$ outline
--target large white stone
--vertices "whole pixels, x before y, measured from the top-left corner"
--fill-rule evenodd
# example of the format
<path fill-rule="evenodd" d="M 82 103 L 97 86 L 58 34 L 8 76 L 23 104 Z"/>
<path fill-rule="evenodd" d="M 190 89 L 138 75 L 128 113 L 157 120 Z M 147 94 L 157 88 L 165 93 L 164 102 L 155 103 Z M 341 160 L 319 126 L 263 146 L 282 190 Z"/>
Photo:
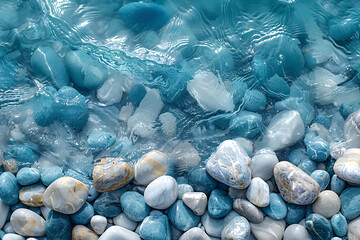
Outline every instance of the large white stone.
<path fill-rule="evenodd" d="M 168 208 L 176 201 L 178 194 L 178 187 L 177 182 L 173 177 L 169 176 L 161 176 L 156 179 L 149 184 L 146 188 L 144 194 L 144 198 L 146 203 L 151 207 L 156 209 L 163 210 Z"/>
<path fill-rule="evenodd" d="M 201 192 L 186 192 L 188 193 L 184 193 L 182 197 L 182 200 L 186 206 L 190 208 L 197 216 L 202 216 L 205 212 L 207 208 L 207 205 L 208 199 L 205 193 Z"/>
<path fill-rule="evenodd" d="M 169 162 L 167 156 L 163 153 L 159 151 L 150 151 L 142 156 L 137 162 L 134 167 L 135 172 L 134 181 L 136 184 L 141 185 L 147 185 L 152 181 L 157 178 L 166 174 L 168 170 Z"/>
<path fill-rule="evenodd" d="M 140 236 L 134 232 L 128 230 L 122 227 L 118 226 L 112 226 L 106 230 L 100 237 L 99 240 L 141 240 Z"/>
<path fill-rule="evenodd" d="M 41 216 L 30 210 L 23 208 L 19 208 L 13 212 L 10 218 L 10 222 L 15 232 L 23 236 L 34 237 L 40 237 L 45 235 L 45 221 Z"/>
<path fill-rule="evenodd" d="M 336 175 L 342 179 L 351 183 L 360 184 L 360 149 L 358 148 L 353 148 L 345 151 L 344 155 L 337 160 L 334 165 L 334 171 Z"/>
<path fill-rule="evenodd" d="M 257 224 L 253 223 L 250 223 L 251 229 L 252 234 L 257 238 L 255 239 L 268 240 L 281 240 L 283 236 L 286 225 L 286 222 L 283 220 L 277 221 L 279 220 L 274 220 L 267 216 L 262 222 Z"/>
<path fill-rule="evenodd" d="M 2 238 L 2 240 L 24 240 L 26 239 L 22 236 L 17 234 L 12 233 L 9 233 L 5 234 Z"/>

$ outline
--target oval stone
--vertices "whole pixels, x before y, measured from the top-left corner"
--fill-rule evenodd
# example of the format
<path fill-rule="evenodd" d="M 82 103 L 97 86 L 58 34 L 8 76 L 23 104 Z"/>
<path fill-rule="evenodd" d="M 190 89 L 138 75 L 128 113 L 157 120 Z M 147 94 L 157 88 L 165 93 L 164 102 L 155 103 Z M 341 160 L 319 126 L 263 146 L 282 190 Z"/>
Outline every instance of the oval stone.
<path fill-rule="evenodd" d="M 264 220 L 264 216 L 263 212 L 250 202 L 245 199 L 236 199 L 233 203 L 233 209 L 242 216 L 243 216 L 248 220 L 253 223 L 259 223 L 263 221 Z"/>
<path fill-rule="evenodd" d="M 250 184 L 247 190 L 246 195 L 247 199 L 256 206 L 261 207 L 265 207 L 269 205 L 270 201 L 270 192 L 268 184 L 265 181 L 258 177 L 256 177 L 252 179 Z"/>
<path fill-rule="evenodd" d="M 74 227 L 72 231 L 72 240 L 97 240 L 98 238 L 97 234 L 96 234 L 88 228 L 82 225 L 78 225 Z"/>
<path fill-rule="evenodd" d="M 121 207 L 123 211 L 128 218 L 133 221 L 140 222 L 144 220 L 149 214 L 150 210 L 149 206 L 146 203 L 144 197 L 140 193 L 133 191 L 127 191 L 121 195 L 120 201 Z"/>
<path fill-rule="evenodd" d="M 2 240 L 25 240 L 25 238 L 17 234 L 12 233 L 9 233 L 5 234 L 2 238 Z"/>
<path fill-rule="evenodd" d="M 4 203 L 8 205 L 13 205 L 19 202 L 19 199 L 18 199 L 20 187 L 17 182 L 16 178 L 12 173 L 8 172 L 5 172 L 0 175 L 0 197 L 3 202 Z"/>
<path fill-rule="evenodd" d="M 283 236 L 286 225 L 285 221 L 283 220 L 274 220 L 267 216 L 262 222 L 257 224 L 251 223 L 250 222 L 251 230 L 251 231 L 256 238 L 256 239 L 267 240 L 281 240 Z"/>
<path fill-rule="evenodd" d="M 284 235 L 283 240 L 312 240 L 312 238 L 311 236 L 306 229 L 306 228 L 301 225 L 297 224 L 292 224 L 287 227 L 284 233 Z"/>
<path fill-rule="evenodd" d="M 334 165 L 334 171 L 336 175 L 342 179 L 351 183 L 360 184 L 360 149 L 357 148 L 347 149 L 343 156 L 336 161 Z"/>
<path fill-rule="evenodd" d="M 232 239 L 241 240 L 245 240 L 249 239 L 250 233 L 250 226 L 248 221 L 243 217 L 239 216 L 240 217 L 236 217 L 229 222 L 224 228 L 222 231 L 221 235 L 221 239 L 224 240 L 234 240 Z"/>
<path fill-rule="evenodd" d="M 263 179 L 264 181 L 268 180 L 273 177 L 273 170 L 276 164 L 279 162 L 275 152 L 269 149 L 262 149 L 255 153 L 256 154 L 252 157 L 251 161 L 252 177 L 259 177 Z"/>
<path fill-rule="evenodd" d="M 340 237 L 345 236 L 348 230 L 348 226 L 346 218 L 340 213 L 336 214 L 331 217 L 331 224 L 333 228 L 335 234 Z"/>
<path fill-rule="evenodd" d="M 140 158 L 135 165 L 134 168 L 135 171 L 134 182 L 139 185 L 147 185 L 152 181 L 157 178 L 161 176 L 166 175 L 167 171 L 168 171 L 169 161 L 166 155 L 163 153 L 159 151 L 152 151 L 148 153 L 147 153 Z"/>
<path fill-rule="evenodd" d="M 284 161 L 277 164 L 274 169 L 274 174 L 275 180 L 281 195 L 283 199 L 287 202 L 300 205 L 307 205 L 313 203 L 316 199 L 320 192 L 320 187 L 318 183 L 307 174 L 303 171 L 294 165 L 289 162 Z"/>
<path fill-rule="evenodd" d="M 93 180 L 95 188 L 98 192 L 107 192 L 116 190 L 124 186 L 129 183 L 133 179 L 134 173 L 132 166 L 121 158 L 103 158 L 100 162 L 96 163 L 93 170 Z"/>
<path fill-rule="evenodd" d="M 198 227 L 194 227 L 182 234 L 179 240 L 210 240 L 210 238 L 202 229 Z"/>
<path fill-rule="evenodd" d="M 186 192 L 188 193 L 184 193 L 182 197 L 182 200 L 186 206 L 190 208 L 194 213 L 194 214 L 198 216 L 202 216 L 205 212 L 207 208 L 207 197 L 205 193 L 199 192 Z"/>
<path fill-rule="evenodd" d="M 234 140 L 226 140 L 219 145 L 216 151 L 211 155 L 207 161 L 206 165 L 206 169 L 210 176 L 222 183 L 236 189 L 243 189 L 249 186 L 251 179 L 251 173 L 249 167 L 251 160 L 244 149 Z"/>
<path fill-rule="evenodd" d="M 38 169 L 34 168 L 28 168 L 26 167 L 19 170 L 16 176 L 17 180 L 17 182 L 21 185 L 25 186 L 26 185 L 31 185 L 37 183 L 40 179 L 40 172 Z"/>
<path fill-rule="evenodd" d="M 360 239 L 360 217 L 358 217 L 350 222 L 349 225 L 348 232 L 348 236 L 349 240 L 356 240 Z"/>
<path fill-rule="evenodd" d="M 352 220 L 356 218 L 360 215 L 360 207 L 359 209 L 360 203 L 360 188 L 356 187 L 351 187 L 346 189 L 342 192 L 340 196 L 341 206 L 341 211 L 347 220 Z"/>
<path fill-rule="evenodd" d="M 333 236 L 333 232 L 331 224 L 329 220 L 328 220 L 324 217 L 318 214 L 310 214 L 310 215 L 306 217 L 306 221 L 305 224 L 306 228 L 312 236 L 313 238 L 311 239 L 316 240 L 320 240 L 331 239 Z"/>
<path fill-rule="evenodd" d="M 120 240 L 141 240 L 140 236 L 136 233 L 128 230 L 122 227 L 118 226 L 112 226 L 106 230 L 100 237 L 99 240 L 115 240 L 113 239 Z"/>
<path fill-rule="evenodd" d="M 64 214 L 72 214 L 78 211 L 85 203 L 88 196 L 88 190 L 86 186 L 81 182 L 71 177 L 63 177 L 58 179 L 48 186 L 44 193 L 43 198 L 43 202 L 45 206 L 51 209 Z"/>
<path fill-rule="evenodd" d="M 178 185 L 176 181 L 173 177 L 169 176 L 161 176 L 150 183 L 146 188 L 144 193 L 144 197 L 147 204 L 151 207 L 156 209 L 163 210 L 168 208 L 176 201 L 178 194 Z"/>
<path fill-rule="evenodd" d="M 321 192 L 315 202 L 313 203 L 312 208 L 313 212 L 321 215 L 325 217 L 326 218 L 330 218 L 335 214 L 339 212 L 341 204 L 339 197 L 335 192 L 328 190 L 326 190 Z"/>
<path fill-rule="evenodd" d="M 39 207 L 43 206 L 43 195 L 46 189 L 42 184 L 36 184 L 30 186 L 24 187 L 20 190 L 19 194 L 19 198 L 22 203 L 28 206 L 33 207 Z"/>
<path fill-rule="evenodd" d="M 12 214 L 10 220 L 11 225 L 16 233 L 17 233 L 23 236 L 32 237 L 40 237 L 45 235 L 45 221 L 41 216 L 30 210 L 22 208 L 15 210 Z"/>
<path fill-rule="evenodd" d="M 168 215 L 171 222 L 178 230 L 185 231 L 189 230 L 189 229 L 197 226 L 200 221 L 200 217 L 195 215 L 181 200 L 177 200 L 169 209 L 168 211 Z"/>

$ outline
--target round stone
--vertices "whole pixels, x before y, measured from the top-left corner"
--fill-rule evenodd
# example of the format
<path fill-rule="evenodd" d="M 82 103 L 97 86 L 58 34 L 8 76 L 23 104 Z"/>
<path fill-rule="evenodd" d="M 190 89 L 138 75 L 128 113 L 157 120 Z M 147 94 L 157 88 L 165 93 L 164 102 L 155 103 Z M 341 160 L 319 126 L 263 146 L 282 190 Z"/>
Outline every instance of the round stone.
<path fill-rule="evenodd" d="M 334 192 L 330 190 L 326 190 L 322 192 L 321 192 L 316 200 L 312 205 L 312 209 L 314 213 L 318 213 L 326 218 L 330 218 L 335 214 L 339 212 L 341 205 L 340 199 L 338 195 Z"/>
<path fill-rule="evenodd" d="M 20 190 L 19 194 L 19 198 L 22 203 L 28 206 L 33 207 L 39 207 L 43 206 L 43 195 L 45 191 L 46 188 L 41 184 L 37 184 L 25 187 L 24 187 Z"/>
<path fill-rule="evenodd" d="M 135 165 L 134 168 L 135 171 L 134 182 L 139 185 L 147 185 L 155 179 L 166 174 L 168 170 L 169 161 L 165 154 L 159 151 L 151 151 L 140 158 Z"/>
<path fill-rule="evenodd" d="M 88 196 L 88 190 L 86 186 L 81 182 L 71 177 L 62 177 L 53 182 L 45 191 L 43 197 L 43 202 L 45 206 L 55 211 L 65 214 L 72 214 L 78 211 L 85 203 Z"/>
<path fill-rule="evenodd" d="M 15 210 L 12 214 L 10 218 L 10 222 L 15 232 L 23 236 L 32 237 L 40 237 L 45 235 L 45 221 L 41 216 L 30 210 L 22 208 Z"/>
<path fill-rule="evenodd" d="M 156 179 L 149 184 L 146 188 L 144 193 L 144 197 L 147 204 L 151 207 L 156 209 L 163 210 L 168 208 L 177 200 L 178 192 L 178 186 L 176 181 L 173 177 L 169 176 L 161 176 Z"/>
<path fill-rule="evenodd" d="M 99 240 L 112 240 L 116 239 L 123 240 L 141 240 L 140 236 L 136 233 L 128 230 L 122 227 L 118 226 L 112 226 L 106 230 L 100 237 Z"/>
<path fill-rule="evenodd" d="M 226 140 L 219 145 L 216 151 L 210 157 L 207 161 L 206 165 L 206 169 L 209 175 L 220 182 L 236 189 L 243 189 L 249 186 L 251 179 L 251 174 L 249 166 L 250 166 L 251 160 L 244 149 L 234 140 Z"/>
<path fill-rule="evenodd" d="M 91 218 L 90 223 L 92 228 L 96 234 L 100 235 L 105 231 L 107 224 L 107 220 L 104 216 L 98 215 L 96 215 Z"/>
<path fill-rule="evenodd" d="M 31 185 L 37 183 L 40 179 L 40 172 L 38 169 L 34 168 L 28 168 L 26 167 L 19 170 L 16 176 L 17 180 L 17 182 L 21 185 L 25 186 L 26 185 Z"/>
<path fill-rule="evenodd" d="M 240 240 L 245 240 L 249 239 L 250 233 L 250 226 L 248 221 L 243 217 L 239 216 L 240 217 L 236 217 L 229 222 L 224 228 L 222 231 L 221 235 L 221 239 L 224 240 L 231 240 L 235 239 Z"/>
<path fill-rule="evenodd" d="M 92 231 L 86 227 L 82 225 L 78 225 L 74 227 L 72 231 L 72 240 L 97 240 L 98 238 L 97 234 L 96 234 Z"/>
<path fill-rule="evenodd" d="M 247 200 L 245 199 L 236 199 L 233 203 L 233 209 L 242 216 L 243 216 L 249 221 L 253 223 L 261 223 L 264 219 L 264 215 L 262 211 L 257 208 L 257 207 Z"/>
<path fill-rule="evenodd" d="M 294 165 L 289 162 L 283 161 L 275 165 L 274 171 L 274 175 L 277 186 L 283 199 L 287 202 L 300 205 L 308 205 L 314 202 L 320 192 L 320 187 L 318 183 L 307 174 L 303 171 Z"/>
<path fill-rule="evenodd" d="M 93 180 L 95 188 L 98 192 L 107 192 L 116 190 L 126 185 L 133 179 L 134 173 L 132 166 L 124 161 L 124 159 L 120 158 L 104 158 L 100 160 L 102 161 L 96 163 L 93 170 Z"/>
<path fill-rule="evenodd" d="M 306 228 L 301 225 L 297 224 L 292 224 L 287 227 L 284 233 L 284 235 L 283 240 L 312 240 L 312 238 L 311 236 L 306 229 Z"/>
<path fill-rule="evenodd" d="M 188 193 L 184 193 L 182 197 L 182 200 L 186 206 L 190 208 L 194 213 L 194 214 L 198 216 L 202 216 L 205 212 L 207 208 L 207 197 L 205 193 L 199 192 L 186 192 Z"/>
<path fill-rule="evenodd" d="M 8 172 L 5 172 L 0 174 L 0 197 L 4 204 L 11 205 L 13 205 L 19 202 L 19 197 L 18 199 L 20 187 L 17 182 L 16 178 L 12 173 Z"/>
<path fill-rule="evenodd" d="M 147 205 L 145 201 L 144 196 L 137 192 L 133 191 L 127 191 L 121 195 L 120 202 L 120 203 L 122 210 L 129 219 L 133 221 L 140 222 L 144 220 L 149 214 L 150 210 L 149 206 Z"/>
<path fill-rule="evenodd" d="M 264 181 L 268 180 L 273 177 L 273 170 L 276 164 L 279 162 L 275 152 L 269 149 L 262 149 L 255 153 L 251 160 L 252 177 L 259 177 L 263 179 Z"/>
<path fill-rule="evenodd" d="M 349 225 L 348 232 L 348 236 L 349 240 L 356 240 L 360 239 L 360 217 L 358 217 L 350 222 Z"/>
<path fill-rule="evenodd" d="M 334 171 L 336 175 L 342 179 L 351 183 L 360 184 L 360 149 L 357 148 L 347 149 L 343 156 L 336 161 L 334 165 Z"/>
<path fill-rule="evenodd" d="M 246 195 L 247 199 L 256 206 L 261 207 L 265 207 L 269 205 L 270 201 L 270 193 L 268 184 L 265 181 L 258 177 L 256 177 L 252 179 L 250 184 L 247 190 Z"/>

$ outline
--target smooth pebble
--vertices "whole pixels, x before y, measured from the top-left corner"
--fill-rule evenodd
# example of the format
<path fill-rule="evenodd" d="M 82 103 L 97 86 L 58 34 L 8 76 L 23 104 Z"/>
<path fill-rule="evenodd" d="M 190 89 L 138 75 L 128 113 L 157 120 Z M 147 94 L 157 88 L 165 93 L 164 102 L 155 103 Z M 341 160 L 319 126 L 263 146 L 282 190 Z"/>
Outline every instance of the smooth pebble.
<path fill-rule="evenodd" d="M 34 237 L 40 237 L 45 235 L 45 221 L 41 216 L 30 210 L 22 208 L 15 210 L 12 214 L 10 220 L 11 225 L 16 233 L 17 233 L 23 236 Z"/>
<path fill-rule="evenodd" d="M 100 235 L 105 231 L 107 224 L 107 220 L 104 216 L 98 215 L 96 215 L 92 217 L 90 221 L 90 224 L 92 228 L 96 234 Z"/>
<path fill-rule="evenodd" d="M 325 217 L 326 218 L 330 218 L 335 214 L 339 212 L 341 205 L 340 199 L 338 195 L 334 192 L 330 190 L 326 190 L 321 192 L 316 200 L 313 204 L 312 207 L 312 211 Z"/>
<path fill-rule="evenodd" d="M 202 216 L 205 212 L 207 208 L 208 200 L 208 199 L 205 193 L 199 192 L 186 192 L 188 193 L 184 193 L 182 197 L 182 200 L 186 206 L 190 208 L 194 213 L 194 214 L 198 216 Z"/>
<path fill-rule="evenodd" d="M 147 185 L 155 179 L 166 174 L 168 172 L 169 162 L 167 156 L 163 153 L 159 151 L 151 151 L 151 152 L 144 154 L 137 162 L 134 167 L 135 174 L 134 177 L 134 183 L 138 184 L 139 185 Z"/>
<path fill-rule="evenodd" d="M 247 189 L 246 196 L 248 200 L 256 206 L 261 207 L 265 207 L 269 205 L 270 201 L 270 192 L 268 184 L 265 181 L 258 177 L 254 177 L 251 181 L 250 185 Z"/>
<path fill-rule="evenodd" d="M 149 184 L 146 188 L 144 194 L 144 198 L 146 203 L 151 207 L 156 209 L 163 210 L 168 208 L 177 200 L 178 194 L 178 186 L 177 182 L 173 177 L 169 176 L 161 176 L 156 179 Z"/>

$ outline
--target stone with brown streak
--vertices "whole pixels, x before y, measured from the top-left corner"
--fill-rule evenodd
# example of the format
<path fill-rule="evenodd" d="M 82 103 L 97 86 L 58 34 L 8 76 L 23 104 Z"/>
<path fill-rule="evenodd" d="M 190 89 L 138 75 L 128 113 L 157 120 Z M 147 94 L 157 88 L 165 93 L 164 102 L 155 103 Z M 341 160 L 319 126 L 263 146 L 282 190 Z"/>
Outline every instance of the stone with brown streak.
<path fill-rule="evenodd" d="M 19 194 L 19 198 L 22 203 L 28 206 L 33 207 L 39 207 L 43 206 L 43 195 L 46 189 L 44 185 L 40 184 L 35 184 L 33 185 L 24 187 L 20 190 Z"/>
<path fill-rule="evenodd" d="M 40 237 L 45 235 L 45 221 L 41 216 L 34 212 L 30 210 L 23 208 L 19 208 L 13 212 L 10 218 L 10 222 L 12 227 L 17 234 L 28 237 Z"/>
<path fill-rule="evenodd" d="M 96 240 L 98 239 L 98 235 L 96 234 L 88 228 L 82 225 L 78 225 L 74 227 L 72 231 L 72 240 Z"/>
<path fill-rule="evenodd" d="M 344 180 L 350 182 L 348 183 L 360 184 L 360 149 L 356 148 L 352 148 L 345 151 L 344 155 L 335 162 L 334 167 L 334 171 L 337 176 Z"/>

